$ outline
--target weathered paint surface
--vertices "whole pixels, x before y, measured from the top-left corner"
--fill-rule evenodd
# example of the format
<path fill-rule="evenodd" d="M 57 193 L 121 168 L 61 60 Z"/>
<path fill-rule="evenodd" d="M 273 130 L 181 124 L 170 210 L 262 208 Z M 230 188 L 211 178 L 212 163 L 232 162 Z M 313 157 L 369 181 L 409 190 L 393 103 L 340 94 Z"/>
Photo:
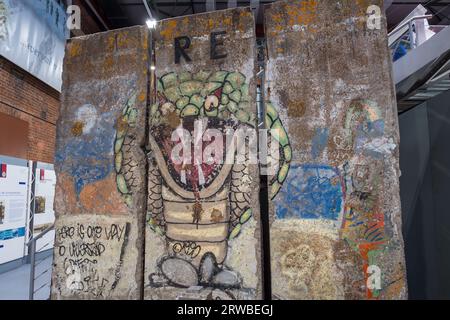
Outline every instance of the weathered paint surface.
<path fill-rule="evenodd" d="M 292 153 L 287 178 L 274 177 L 271 182 L 279 192 L 271 203 L 271 237 L 272 283 L 274 297 L 284 299 L 401 299 L 407 296 L 400 211 L 398 149 L 399 140 L 394 87 L 391 76 L 391 64 L 387 45 L 385 21 L 383 16 L 380 30 L 368 30 L 366 12 L 370 5 L 381 5 L 381 1 L 349 1 L 304 0 L 300 1 L 280 1 L 268 7 L 265 13 L 268 46 L 267 85 L 269 112 L 274 106 L 287 129 Z"/>
<path fill-rule="evenodd" d="M 137 298 L 136 293 L 140 291 L 134 273 L 128 271 L 136 268 L 136 259 L 140 254 L 137 246 L 131 245 L 137 241 L 138 233 L 132 231 L 138 228 L 136 221 L 130 222 L 129 218 L 122 216 L 97 215 L 91 216 L 86 222 L 86 215 L 68 215 L 56 222 L 56 267 L 58 271 L 53 277 L 54 293 L 55 298 L 97 299 L 128 298 Z M 120 296 L 116 292 L 121 292 Z"/>
<path fill-rule="evenodd" d="M 143 238 L 146 201 L 145 154 L 142 148 L 145 143 L 145 136 L 148 71 L 148 30 L 142 26 L 73 39 L 68 44 L 64 67 L 61 115 L 58 122 L 56 159 L 55 168 L 58 176 L 55 196 L 56 232 L 55 252 L 52 287 L 52 299 L 136 299 L 140 297 L 143 278 Z"/>
<path fill-rule="evenodd" d="M 261 268 L 258 190 L 259 186 L 258 165 L 249 163 L 248 153 L 243 163 L 235 163 L 235 149 L 227 146 L 224 140 L 218 153 L 222 153 L 222 159 L 232 160 L 224 164 L 196 162 L 176 164 L 171 157 L 176 144 L 171 139 L 173 132 L 182 128 L 194 138 L 187 145 L 194 150 L 193 143 L 197 141 L 212 141 L 205 138 L 203 130 L 214 129 L 225 138 L 227 130 L 251 129 L 256 126 L 255 80 L 254 75 L 255 40 L 253 15 L 249 9 L 236 9 L 167 20 L 159 23 L 155 33 L 156 71 L 156 86 L 152 95 L 155 99 L 150 111 L 149 136 L 148 214 L 146 231 L 145 276 L 145 299 L 261 299 Z M 191 61 L 182 56 L 178 64 L 175 60 L 174 49 L 175 38 L 189 37 L 191 46 L 184 51 Z M 214 31 L 220 33 L 220 41 L 224 44 L 217 47 L 217 52 L 214 56 L 228 56 L 212 59 L 211 51 L 211 35 Z M 199 147 L 200 153 L 208 149 L 208 142 Z M 200 123 L 203 129 L 195 133 Z M 185 38 L 182 47 L 188 47 Z"/>
<path fill-rule="evenodd" d="M 341 182 L 340 174 L 338 170 L 332 167 L 320 165 L 292 165 L 290 169 L 289 178 L 285 183 L 283 190 L 274 200 L 276 207 L 276 215 L 278 219 L 300 218 L 303 219 L 316 219 L 337 220 L 342 209 L 343 205 L 344 187 Z"/>
<path fill-rule="evenodd" d="M 52 295 L 53 299 L 138 299 L 142 293 L 146 299 L 261 299 L 262 269 L 261 261 L 258 164 L 250 162 L 249 147 L 238 164 L 237 149 L 227 144 L 228 132 L 255 128 L 257 124 L 255 96 L 255 40 L 253 16 L 250 9 L 235 9 L 161 21 L 154 33 L 156 70 L 154 79 L 147 74 L 150 62 L 147 29 L 139 27 L 74 39 L 67 46 L 61 116 L 58 125 L 56 168 L 58 179 L 55 201 L 57 220 Z M 272 283 L 275 299 L 391 299 L 406 297 L 405 275 L 398 189 L 398 131 L 390 61 L 384 23 L 381 30 L 367 30 L 365 11 L 374 1 L 279 1 L 266 11 L 268 45 L 266 127 L 278 132 L 268 140 L 279 145 L 279 154 L 270 155 L 271 162 L 280 164 L 276 173 L 270 180 Z M 180 164 L 175 161 L 173 155 L 185 135 L 190 136 Z M 208 152 L 212 157 L 221 156 L 226 164 L 196 159 L 196 151 L 202 156 Z M 209 136 L 205 129 L 215 129 L 216 136 Z M 255 146 L 257 142 L 248 140 L 246 144 Z M 149 156 L 145 160 L 144 145 Z M 186 157 L 186 149 L 193 151 Z"/>

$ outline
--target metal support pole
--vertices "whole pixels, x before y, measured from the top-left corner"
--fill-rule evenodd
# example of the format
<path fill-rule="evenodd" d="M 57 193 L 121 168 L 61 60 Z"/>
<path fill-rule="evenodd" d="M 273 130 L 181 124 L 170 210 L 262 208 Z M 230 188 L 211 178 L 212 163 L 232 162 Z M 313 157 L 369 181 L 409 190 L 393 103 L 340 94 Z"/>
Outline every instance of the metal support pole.
<path fill-rule="evenodd" d="M 29 292 L 29 300 L 34 300 L 34 296 L 35 272 L 35 266 L 36 246 L 36 241 L 33 239 L 30 243 L 30 248 L 29 246 L 30 254 L 30 273 Z"/>
<path fill-rule="evenodd" d="M 266 138 L 265 141 L 261 141 L 260 135 L 258 133 L 258 145 L 260 168 L 260 204 L 261 226 L 262 231 L 261 240 L 262 257 L 263 261 L 262 265 L 263 277 L 263 296 L 265 300 L 271 300 L 272 295 L 271 270 L 270 241 L 270 231 L 269 202 L 268 174 L 267 161 L 267 151 L 268 142 Z M 262 131 L 267 129 L 265 120 L 266 110 L 266 89 L 265 68 L 266 64 L 265 45 L 265 41 L 258 45 L 257 43 L 258 59 L 258 64 L 259 70 L 257 74 L 259 85 L 257 89 L 258 121 L 258 132 Z M 262 144 L 265 144 L 265 147 L 261 149 Z"/>
<path fill-rule="evenodd" d="M 35 204 L 35 198 L 36 178 L 37 162 L 33 161 L 31 168 L 31 175 L 30 196 L 30 205 L 29 212 L 30 212 L 28 220 L 28 234 L 27 238 L 28 244 L 31 242 L 34 236 L 34 226 Z M 27 262 L 31 263 L 31 258 L 29 250 L 28 253 Z"/>

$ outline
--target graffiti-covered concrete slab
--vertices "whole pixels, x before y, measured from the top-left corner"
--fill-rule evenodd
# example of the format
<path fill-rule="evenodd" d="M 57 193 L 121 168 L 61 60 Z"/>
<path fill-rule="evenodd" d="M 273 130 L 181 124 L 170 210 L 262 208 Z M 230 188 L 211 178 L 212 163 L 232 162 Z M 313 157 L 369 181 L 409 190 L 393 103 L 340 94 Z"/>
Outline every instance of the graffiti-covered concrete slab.
<path fill-rule="evenodd" d="M 149 54 L 148 49 L 148 30 L 142 26 L 73 39 L 68 43 L 64 65 L 61 113 L 57 128 L 57 146 L 55 164 L 57 179 L 55 202 L 57 240 L 55 244 L 55 256 L 52 289 L 52 299 L 136 299 L 141 296 L 143 260 L 144 226 L 146 202 L 146 162 L 143 148 L 145 144 L 147 91 Z"/>
<path fill-rule="evenodd" d="M 256 122 L 255 83 L 255 39 L 253 15 L 250 8 L 221 11 L 161 21 L 155 31 L 156 84 L 152 96 L 154 100 L 150 111 L 149 140 L 148 213 L 146 230 L 145 279 L 145 299 L 261 299 L 262 272 L 261 268 L 259 202 L 259 178 L 257 161 L 252 162 L 248 145 L 256 146 L 255 133 Z M 249 132 L 241 141 L 242 132 Z"/>
<path fill-rule="evenodd" d="M 400 210 L 398 148 L 399 140 L 394 87 L 391 76 L 391 65 L 386 36 L 385 18 L 380 16 L 378 29 L 377 19 L 368 21 L 366 13 L 371 5 L 382 7 L 381 1 L 328 1 L 304 0 L 300 1 L 280 1 L 268 7 L 265 12 L 268 47 L 267 80 L 267 126 L 278 130 L 282 121 L 287 130 L 282 129 L 278 139 L 282 147 L 279 154 L 281 169 L 271 180 L 271 249 L 273 294 L 276 299 L 398 299 L 407 297 Z M 376 7 L 371 7 L 370 13 L 377 13 Z"/>
<path fill-rule="evenodd" d="M 112 298 L 116 296 L 116 292 L 123 292 L 123 297 L 133 298 L 138 290 L 135 273 L 127 271 L 136 269 L 136 258 L 140 255 L 138 247 L 132 244 L 137 242 L 138 234 L 130 231 L 138 229 L 137 222 L 123 216 L 96 215 L 90 216 L 88 222 L 85 215 L 66 215 L 57 220 L 56 227 L 55 256 L 57 272 L 53 278 L 54 296 L 58 298 L 69 297 L 78 299 L 83 298 L 95 299 Z"/>

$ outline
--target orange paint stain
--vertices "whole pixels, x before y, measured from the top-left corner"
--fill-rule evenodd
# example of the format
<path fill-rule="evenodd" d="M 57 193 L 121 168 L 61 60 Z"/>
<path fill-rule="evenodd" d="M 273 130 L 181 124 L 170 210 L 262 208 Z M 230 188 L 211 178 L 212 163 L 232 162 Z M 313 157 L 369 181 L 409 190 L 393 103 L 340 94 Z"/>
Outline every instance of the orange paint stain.
<path fill-rule="evenodd" d="M 309 25 L 317 21 L 318 16 L 317 12 L 318 2 L 317 0 L 307 0 L 301 2 L 300 5 L 288 5 L 286 11 L 288 16 L 288 20 L 287 22 L 288 26 L 301 25 Z"/>
<path fill-rule="evenodd" d="M 82 48 L 81 43 L 77 42 L 72 42 L 69 46 L 69 54 L 70 58 L 73 58 L 77 56 L 81 55 L 82 51 Z"/>
<path fill-rule="evenodd" d="M 163 38 L 167 41 L 170 40 L 175 37 L 175 32 L 177 28 L 177 20 L 170 20 L 166 22 L 166 26 L 165 27 L 160 33 Z"/>
<path fill-rule="evenodd" d="M 112 56 L 110 56 L 106 58 L 104 64 L 105 69 L 107 69 L 111 68 L 114 64 L 114 60 Z"/>
<path fill-rule="evenodd" d="M 209 19 L 208 22 L 208 27 L 209 29 L 213 29 L 215 26 L 215 21 L 213 19 Z"/>
<path fill-rule="evenodd" d="M 225 25 L 231 26 L 232 24 L 232 18 L 228 17 L 224 19 L 223 22 Z"/>
<path fill-rule="evenodd" d="M 84 211 L 86 212 L 104 214 L 124 214 L 129 211 L 117 189 L 115 177 L 115 174 L 110 174 L 105 180 L 94 182 L 96 183 L 89 184 L 84 187 L 81 192 L 79 198 Z"/>
<path fill-rule="evenodd" d="M 65 173 L 60 173 L 57 179 L 57 186 L 55 196 L 55 210 L 60 213 L 79 213 L 80 210 L 78 210 L 76 205 L 77 201 L 76 195 L 75 184 L 73 177 Z"/>

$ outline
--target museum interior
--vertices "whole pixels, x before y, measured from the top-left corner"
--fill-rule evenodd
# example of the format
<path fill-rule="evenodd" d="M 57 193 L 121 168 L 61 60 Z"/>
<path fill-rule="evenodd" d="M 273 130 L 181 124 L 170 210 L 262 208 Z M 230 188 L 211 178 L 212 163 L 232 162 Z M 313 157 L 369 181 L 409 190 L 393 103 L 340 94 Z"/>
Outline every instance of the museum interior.
<path fill-rule="evenodd" d="M 120 299 L 129 300 L 279 299 L 284 300 L 450 300 L 450 151 L 447 144 L 450 138 L 450 0 L 335 0 L 0 0 L 0 300 Z"/>

